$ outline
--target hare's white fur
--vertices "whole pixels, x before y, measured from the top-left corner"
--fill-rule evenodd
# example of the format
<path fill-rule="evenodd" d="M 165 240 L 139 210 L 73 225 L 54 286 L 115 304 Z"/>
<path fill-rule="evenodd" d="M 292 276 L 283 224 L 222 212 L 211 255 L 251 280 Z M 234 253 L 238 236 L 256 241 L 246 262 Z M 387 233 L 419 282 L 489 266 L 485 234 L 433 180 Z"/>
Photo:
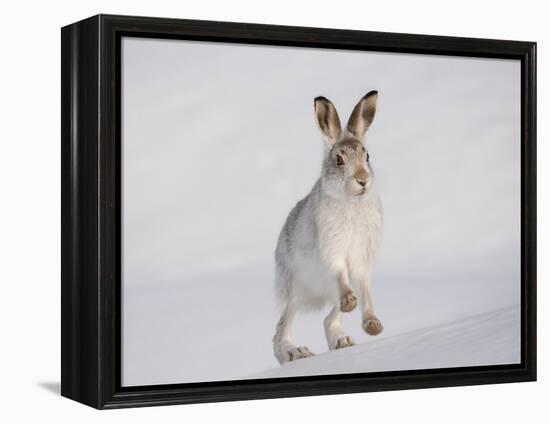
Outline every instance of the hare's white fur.
<path fill-rule="evenodd" d="M 374 335 L 382 331 L 382 325 L 374 313 L 370 292 L 373 262 L 382 236 L 382 208 L 380 199 L 373 187 L 374 176 L 361 140 L 373 119 L 376 105 L 377 92 L 369 92 L 356 106 L 346 129 L 342 131 L 337 113 L 331 102 L 324 98 L 317 98 L 315 104 L 318 123 L 325 137 L 326 144 L 322 174 L 308 195 L 291 210 L 280 234 L 275 256 L 276 268 L 276 289 L 281 308 L 281 316 L 273 339 L 275 356 L 280 363 L 313 355 L 307 347 L 296 347 L 290 339 L 290 328 L 295 314 L 300 311 L 316 310 L 330 304 L 332 308 L 324 322 L 325 332 L 329 349 L 343 348 L 353 344 L 353 340 L 343 332 L 341 325 L 341 312 L 350 312 L 356 305 L 358 292 L 362 310 L 363 327 L 367 333 Z"/>

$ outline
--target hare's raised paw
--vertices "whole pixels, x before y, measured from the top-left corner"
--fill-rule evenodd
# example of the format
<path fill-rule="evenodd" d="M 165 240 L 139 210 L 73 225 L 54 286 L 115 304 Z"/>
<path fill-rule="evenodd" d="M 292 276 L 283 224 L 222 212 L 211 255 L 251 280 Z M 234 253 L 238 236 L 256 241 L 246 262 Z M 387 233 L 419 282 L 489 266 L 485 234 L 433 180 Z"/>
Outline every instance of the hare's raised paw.
<path fill-rule="evenodd" d="M 348 347 L 355 345 L 354 341 L 353 340 L 350 336 L 343 336 L 338 339 L 336 344 L 335 349 L 340 349 Z"/>
<path fill-rule="evenodd" d="M 315 355 L 306 347 L 304 346 L 301 347 L 297 347 L 288 351 L 288 361 L 294 361 L 300 359 L 310 357 Z"/>
<path fill-rule="evenodd" d="M 380 334 L 383 330 L 383 326 L 380 320 L 375 316 L 370 316 L 365 319 L 362 326 L 365 332 L 370 335 L 374 336 Z"/>
<path fill-rule="evenodd" d="M 357 299 L 353 292 L 349 292 L 347 293 L 341 297 L 341 301 L 340 308 L 342 312 L 350 312 L 356 307 L 357 303 Z"/>

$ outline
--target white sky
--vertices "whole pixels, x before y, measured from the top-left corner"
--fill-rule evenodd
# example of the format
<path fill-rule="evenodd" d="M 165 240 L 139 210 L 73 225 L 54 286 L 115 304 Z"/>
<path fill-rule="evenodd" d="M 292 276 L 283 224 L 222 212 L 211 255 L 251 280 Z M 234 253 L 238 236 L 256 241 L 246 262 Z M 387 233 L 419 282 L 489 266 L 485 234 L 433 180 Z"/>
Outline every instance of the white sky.
<path fill-rule="evenodd" d="M 142 299 L 138 310 L 130 302 L 137 293 L 153 293 L 162 300 L 162 287 L 177 287 L 182 298 L 169 300 L 175 311 L 168 319 L 189 321 L 188 308 L 195 308 L 202 291 L 207 292 L 212 316 L 223 310 L 232 287 L 243 287 L 241 275 L 257 275 L 254 301 L 272 309 L 272 264 L 277 235 L 292 205 L 305 196 L 318 177 L 323 144 L 314 120 L 313 98 L 322 94 L 333 101 L 345 123 L 355 103 L 369 90 L 380 91 L 376 118 L 366 139 L 385 212 L 383 247 L 376 271 L 375 290 L 383 291 L 383 282 L 398 279 L 418 282 L 418 298 L 427 296 L 421 285 L 423 279 L 436 280 L 440 294 L 455 293 L 461 281 L 488 284 L 484 289 L 486 305 L 478 308 L 488 310 L 501 304 L 519 303 L 519 266 L 520 266 L 520 61 L 125 38 L 123 41 L 123 304 L 130 315 L 124 316 L 125 350 L 134 358 L 125 357 L 127 381 L 140 383 L 136 370 L 143 367 L 136 355 L 148 348 L 150 355 L 163 356 L 162 349 L 177 349 L 168 340 L 151 351 L 153 340 L 146 338 L 132 321 L 134 315 L 156 320 L 160 329 L 163 318 Z M 199 339 L 206 330 L 190 324 L 177 330 L 185 337 Z M 185 381 L 186 372 L 196 380 L 202 379 L 201 371 L 182 371 L 178 381 Z M 192 319 L 204 324 L 200 311 Z M 165 360 L 167 369 L 176 366 Z"/>

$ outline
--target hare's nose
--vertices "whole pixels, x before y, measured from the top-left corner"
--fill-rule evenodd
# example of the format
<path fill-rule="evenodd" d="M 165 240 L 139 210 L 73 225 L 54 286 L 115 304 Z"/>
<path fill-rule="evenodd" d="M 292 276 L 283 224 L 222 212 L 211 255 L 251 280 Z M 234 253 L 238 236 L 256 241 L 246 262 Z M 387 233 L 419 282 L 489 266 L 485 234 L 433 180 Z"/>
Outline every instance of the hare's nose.
<path fill-rule="evenodd" d="M 354 177 L 356 181 L 360 186 L 364 188 L 366 186 L 369 176 L 369 175 L 365 169 L 360 169 L 355 172 Z"/>

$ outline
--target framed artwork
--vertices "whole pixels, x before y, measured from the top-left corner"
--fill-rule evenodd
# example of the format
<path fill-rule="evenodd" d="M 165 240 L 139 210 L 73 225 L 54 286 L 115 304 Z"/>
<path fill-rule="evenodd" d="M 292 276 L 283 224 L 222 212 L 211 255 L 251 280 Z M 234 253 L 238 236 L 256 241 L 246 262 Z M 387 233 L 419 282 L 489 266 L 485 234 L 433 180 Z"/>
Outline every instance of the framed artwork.
<path fill-rule="evenodd" d="M 62 28 L 62 395 L 99 409 L 107 408 L 526 381 L 536 380 L 536 43 L 526 42 L 152 18 L 99 15 Z"/>

